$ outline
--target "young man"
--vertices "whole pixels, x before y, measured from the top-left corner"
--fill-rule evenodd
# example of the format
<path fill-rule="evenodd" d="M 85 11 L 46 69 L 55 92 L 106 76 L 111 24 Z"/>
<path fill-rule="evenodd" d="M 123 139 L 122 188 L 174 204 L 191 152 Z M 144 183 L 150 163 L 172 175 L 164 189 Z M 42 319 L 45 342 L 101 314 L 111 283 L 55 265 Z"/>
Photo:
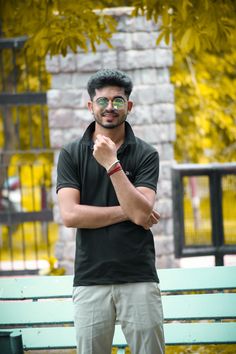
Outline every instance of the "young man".
<path fill-rule="evenodd" d="M 132 82 L 126 74 L 116 70 L 100 70 L 90 78 L 87 87 L 90 98 L 88 108 L 94 118 L 94 122 L 89 125 L 82 138 L 67 145 L 61 151 L 58 163 L 58 172 L 57 189 L 61 214 L 65 226 L 77 228 L 73 300 L 75 312 L 75 323 L 78 354 L 110 354 L 116 320 L 120 323 L 132 354 L 164 354 L 163 315 L 161 298 L 155 266 L 155 255 L 153 237 L 150 227 L 158 222 L 159 215 L 154 209 L 155 196 L 159 170 L 159 160 L 157 151 L 139 138 L 135 137 L 131 127 L 125 120 L 133 105 L 129 99 L 132 89 Z"/>

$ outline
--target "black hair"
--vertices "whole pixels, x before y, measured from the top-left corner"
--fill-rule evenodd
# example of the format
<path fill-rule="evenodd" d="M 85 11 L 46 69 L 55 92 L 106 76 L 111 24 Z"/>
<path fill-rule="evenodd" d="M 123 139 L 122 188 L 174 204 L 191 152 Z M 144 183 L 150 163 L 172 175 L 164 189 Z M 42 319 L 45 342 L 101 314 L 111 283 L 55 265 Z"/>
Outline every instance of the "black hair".
<path fill-rule="evenodd" d="M 107 86 L 116 86 L 124 88 L 125 94 L 128 99 L 130 95 L 133 87 L 132 81 L 128 75 L 123 72 L 118 70 L 108 69 L 103 69 L 96 72 L 96 73 L 91 76 L 87 84 L 87 90 L 89 95 L 91 99 L 92 100 L 96 94 L 95 90 L 100 89 Z"/>

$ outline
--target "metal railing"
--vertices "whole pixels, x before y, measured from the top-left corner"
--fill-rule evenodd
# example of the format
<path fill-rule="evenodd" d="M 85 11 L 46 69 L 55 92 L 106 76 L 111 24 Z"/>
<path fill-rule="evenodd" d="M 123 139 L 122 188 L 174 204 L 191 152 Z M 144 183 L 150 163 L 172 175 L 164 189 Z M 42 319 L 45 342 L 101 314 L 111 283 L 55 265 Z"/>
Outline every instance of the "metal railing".
<path fill-rule="evenodd" d="M 49 81 L 44 62 L 38 58 L 29 58 L 27 54 L 23 49 L 26 37 L 17 38 L 0 38 L 0 45 L 0 171 L 0 274 L 31 273 L 36 273 L 40 270 L 43 260 L 52 256 L 57 233 L 56 226 L 53 222 L 53 217 L 51 197 L 51 173 L 53 166 L 53 152 L 50 148 L 47 112 L 46 92 Z"/>
<path fill-rule="evenodd" d="M 224 265 L 224 255 L 231 254 L 236 254 L 236 163 L 223 163 L 221 164 L 208 164 L 204 165 L 196 164 L 180 164 L 173 167 L 172 172 L 173 207 L 174 227 L 175 254 L 176 258 L 209 255 L 215 256 L 215 265 Z"/>

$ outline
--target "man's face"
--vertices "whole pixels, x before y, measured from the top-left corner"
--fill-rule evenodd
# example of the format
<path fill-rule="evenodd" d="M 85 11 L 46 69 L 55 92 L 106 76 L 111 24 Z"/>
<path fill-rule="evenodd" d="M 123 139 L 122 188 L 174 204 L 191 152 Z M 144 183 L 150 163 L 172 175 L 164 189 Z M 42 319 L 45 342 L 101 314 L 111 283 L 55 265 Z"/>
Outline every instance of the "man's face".
<path fill-rule="evenodd" d="M 127 100 L 123 88 L 115 86 L 108 86 L 100 89 L 96 89 L 96 94 L 92 101 L 88 101 L 88 106 L 89 110 L 93 113 L 95 120 L 98 124 L 107 129 L 114 129 L 120 125 L 126 120 L 128 112 L 132 109 L 132 102 Z"/>

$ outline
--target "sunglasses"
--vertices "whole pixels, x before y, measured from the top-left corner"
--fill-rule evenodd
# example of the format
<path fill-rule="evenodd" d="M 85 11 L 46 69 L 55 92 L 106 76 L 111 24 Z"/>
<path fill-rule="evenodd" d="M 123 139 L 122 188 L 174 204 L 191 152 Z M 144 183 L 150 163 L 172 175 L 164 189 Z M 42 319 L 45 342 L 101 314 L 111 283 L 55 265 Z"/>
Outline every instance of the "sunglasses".
<path fill-rule="evenodd" d="M 125 107 L 125 103 L 126 103 L 125 99 L 121 97 L 116 97 L 112 100 L 112 104 L 113 108 L 117 110 L 122 109 Z M 95 101 L 98 106 L 103 109 L 105 109 L 109 104 L 109 99 L 105 97 L 100 97 Z"/>

